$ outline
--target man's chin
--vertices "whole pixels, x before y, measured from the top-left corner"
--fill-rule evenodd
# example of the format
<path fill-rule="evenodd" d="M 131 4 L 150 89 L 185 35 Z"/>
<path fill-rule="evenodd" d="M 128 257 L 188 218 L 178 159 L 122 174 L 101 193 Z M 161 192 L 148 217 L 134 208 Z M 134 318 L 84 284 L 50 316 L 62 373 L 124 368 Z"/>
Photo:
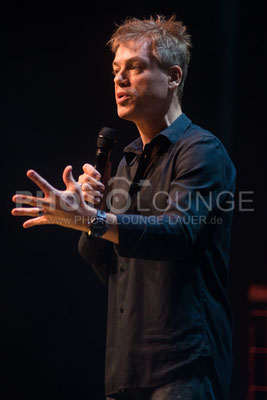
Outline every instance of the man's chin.
<path fill-rule="evenodd" d="M 133 121 L 133 113 L 129 110 L 124 108 L 118 107 L 117 109 L 117 113 L 120 118 L 123 119 L 131 121 Z"/>

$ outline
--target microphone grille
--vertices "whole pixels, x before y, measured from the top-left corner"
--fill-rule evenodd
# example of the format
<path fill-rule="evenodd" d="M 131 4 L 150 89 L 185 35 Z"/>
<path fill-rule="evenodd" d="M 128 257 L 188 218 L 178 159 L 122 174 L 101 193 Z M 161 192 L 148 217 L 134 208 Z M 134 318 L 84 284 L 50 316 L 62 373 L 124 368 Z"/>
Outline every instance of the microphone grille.
<path fill-rule="evenodd" d="M 110 149 L 113 145 L 115 140 L 115 133 L 114 129 L 107 127 L 103 127 L 100 131 L 98 135 L 97 142 L 97 147 L 110 147 Z"/>

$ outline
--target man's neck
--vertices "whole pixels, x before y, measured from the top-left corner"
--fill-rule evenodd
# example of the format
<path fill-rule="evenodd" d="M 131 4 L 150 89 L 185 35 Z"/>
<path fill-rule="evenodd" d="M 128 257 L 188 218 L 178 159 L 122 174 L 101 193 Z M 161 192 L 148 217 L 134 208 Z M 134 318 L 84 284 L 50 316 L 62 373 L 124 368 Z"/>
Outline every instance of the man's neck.
<path fill-rule="evenodd" d="M 143 147 L 148 143 L 159 133 L 165 129 L 173 123 L 182 113 L 181 107 L 180 105 L 173 110 L 170 109 L 168 113 L 163 116 L 158 116 L 156 115 L 149 119 L 141 121 L 136 122 L 136 125 L 139 131 L 139 133 L 143 143 Z"/>

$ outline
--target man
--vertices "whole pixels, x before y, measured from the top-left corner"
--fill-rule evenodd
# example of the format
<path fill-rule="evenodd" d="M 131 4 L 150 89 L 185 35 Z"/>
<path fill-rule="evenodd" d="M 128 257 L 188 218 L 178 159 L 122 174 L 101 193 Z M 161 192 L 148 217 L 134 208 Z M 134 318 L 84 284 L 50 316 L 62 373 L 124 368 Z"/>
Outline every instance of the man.
<path fill-rule="evenodd" d="M 175 399 L 227 399 L 231 376 L 231 314 L 226 295 L 233 193 L 235 185 L 235 169 L 221 142 L 209 132 L 195 125 L 182 113 L 181 101 L 190 55 L 190 37 L 182 23 L 172 18 L 157 17 L 147 20 L 129 19 L 115 31 L 109 43 L 115 55 L 113 65 L 117 110 L 120 117 L 136 124 L 140 137 L 126 148 L 115 177 L 111 179 L 106 172 L 101 184 L 99 174 L 91 165 L 86 164 L 77 184 L 73 178 L 70 165 L 64 170 L 63 179 L 67 187 L 66 191 L 56 190 L 33 170 L 28 171 L 28 176 L 45 192 L 44 200 L 22 195 L 14 196 L 13 201 L 31 204 L 32 208 L 14 208 L 13 215 L 26 215 L 35 217 L 24 222 L 24 227 L 50 223 L 84 231 L 79 242 L 79 253 L 91 264 L 101 280 L 108 285 L 108 319 L 106 351 L 106 394 L 108 399 L 170 400 Z M 110 212 L 97 211 L 90 203 L 105 205 Z"/>

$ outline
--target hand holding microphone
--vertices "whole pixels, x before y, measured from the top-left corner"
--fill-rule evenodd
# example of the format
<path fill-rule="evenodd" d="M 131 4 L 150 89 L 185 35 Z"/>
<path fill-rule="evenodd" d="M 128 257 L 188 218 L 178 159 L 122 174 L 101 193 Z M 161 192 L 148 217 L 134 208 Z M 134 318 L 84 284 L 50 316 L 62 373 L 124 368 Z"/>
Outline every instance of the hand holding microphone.
<path fill-rule="evenodd" d="M 93 165 L 87 163 L 85 164 L 84 164 L 82 168 L 84 172 L 84 174 L 80 175 L 78 179 L 78 183 L 80 184 L 84 198 L 86 201 L 96 205 L 100 203 L 103 198 L 103 194 L 105 190 L 105 186 L 100 180 L 101 175 L 99 173 L 94 167 Z"/>
<path fill-rule="evenodd" d="M 79 176 L 78 181 L 81 186 L 82 192 L 85 200 L 93 204 L 98 205 L 102 202 L 102 206 L 105 198 L 105 190 L 108 182 L 111 176 L 111 164 L 109 160 L 112 149 L 115 142 L 115 133 L 113 129 L 109 128 L 102 128 L 98 134 L 96 156 L 95 162 L 94 166 L 87 163 L 83 165 L 84 174 Z"/>

